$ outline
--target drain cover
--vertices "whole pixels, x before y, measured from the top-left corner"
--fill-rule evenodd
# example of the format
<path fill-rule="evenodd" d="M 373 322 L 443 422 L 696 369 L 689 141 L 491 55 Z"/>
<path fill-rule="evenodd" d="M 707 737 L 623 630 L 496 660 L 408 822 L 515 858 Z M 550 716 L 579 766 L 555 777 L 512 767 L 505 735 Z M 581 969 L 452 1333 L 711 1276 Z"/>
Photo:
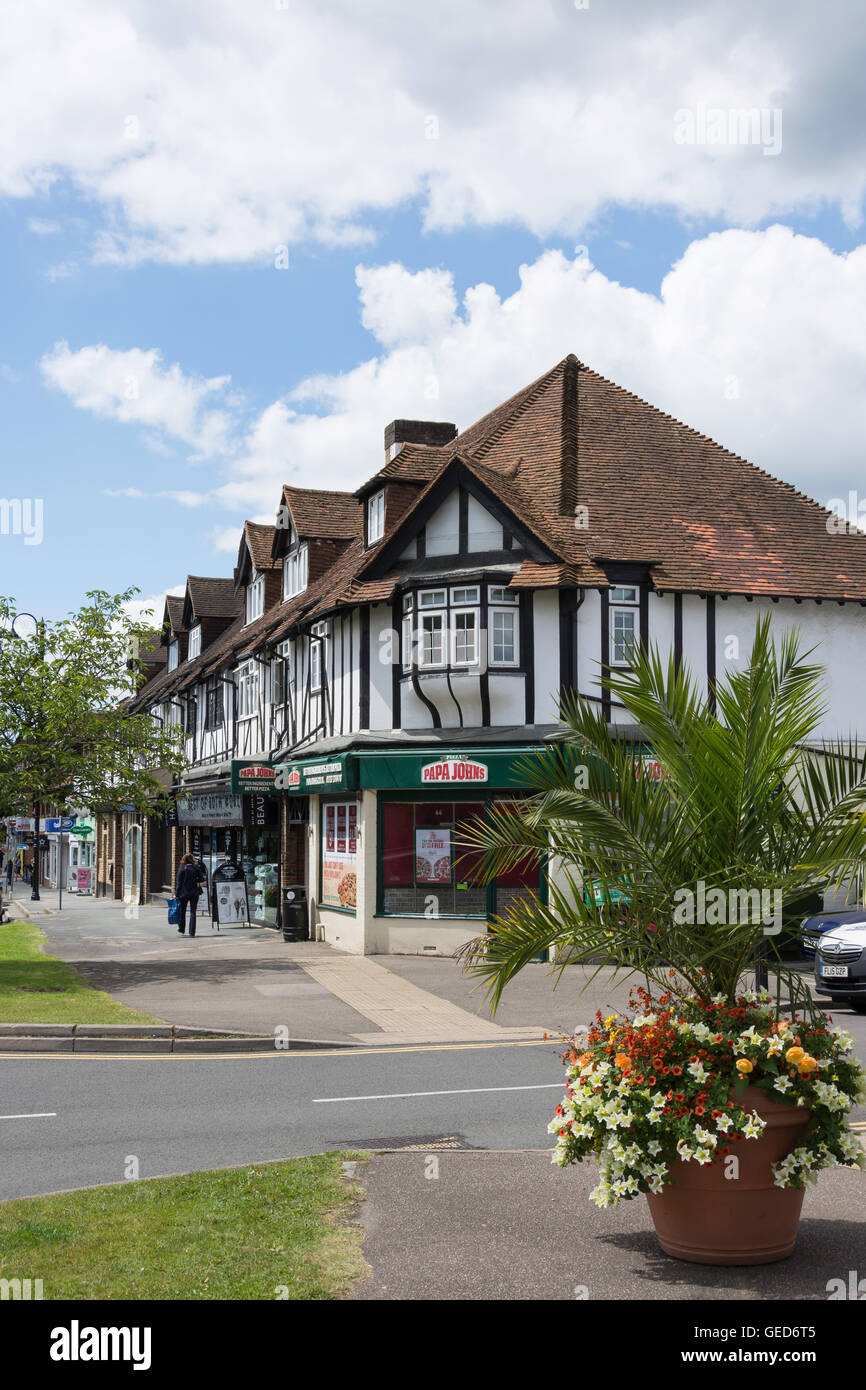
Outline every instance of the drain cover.
<path fill-rule="evenodd" d="M 335 1143 L 337 1147 L 349 1150 L 362 1150 L 412 1152 L 421 1152 L 473 1150 L 478 1147 L 468 1143 L 463 1135 L 443 1135 L 343 1139 Z"/>

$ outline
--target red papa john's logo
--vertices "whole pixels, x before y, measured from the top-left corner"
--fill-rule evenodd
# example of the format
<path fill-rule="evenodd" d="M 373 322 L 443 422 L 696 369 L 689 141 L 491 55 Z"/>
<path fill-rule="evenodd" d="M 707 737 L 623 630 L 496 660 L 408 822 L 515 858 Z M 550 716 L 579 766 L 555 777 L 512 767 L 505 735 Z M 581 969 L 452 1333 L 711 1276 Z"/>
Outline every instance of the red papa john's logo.
<path fill-rule="evenodd" d="M 238 775 L 239 779 L 244 781 L 257 780 L 265 780 L 270 781 L 274 780 L 276 776 L 275 769 L 264 765 L 251 765 L 239 770 Z"/>
<path fill-rule="evenodd" d="M 458 783 L 469 782 L 474 783 L 488 781 L 488 769 L 485 764 L 469 759 L 450 758 L 423 766 L 421 779 L 423 783 Z"/>
<path fill-rule="evenodd" d="M 287 786 L 292 787 L 300 785 L 301 779 L 301 775 L 299 769 L 293 769 L 288 775 L 286 782 Z"/>

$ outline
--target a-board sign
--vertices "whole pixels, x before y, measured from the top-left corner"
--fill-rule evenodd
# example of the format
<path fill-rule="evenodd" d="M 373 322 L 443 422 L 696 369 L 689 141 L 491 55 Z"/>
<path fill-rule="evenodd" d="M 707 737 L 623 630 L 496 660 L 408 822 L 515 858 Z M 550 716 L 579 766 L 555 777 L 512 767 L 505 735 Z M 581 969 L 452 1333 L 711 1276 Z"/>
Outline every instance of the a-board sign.
<path fill-rule="evenodd" d="M 215 870 L 212 877 L 212 915 L 219 925 L 244 923 L 249 924 L 249 915 L 246 879 L 241 869 L 233 863 L 225 863 Z"/>

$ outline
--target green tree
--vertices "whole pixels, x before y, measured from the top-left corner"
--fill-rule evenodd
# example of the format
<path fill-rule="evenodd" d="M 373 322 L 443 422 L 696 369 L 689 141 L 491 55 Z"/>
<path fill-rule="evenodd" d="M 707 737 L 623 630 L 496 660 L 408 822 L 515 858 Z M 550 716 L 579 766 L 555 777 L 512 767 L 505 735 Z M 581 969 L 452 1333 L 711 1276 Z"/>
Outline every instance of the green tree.
<path fill-rule="evenodd" d="M 698 691 L 691 675 L 654 650 L 634 650 L 631 669 L 611 674 L 603 683 L 635 723 L 608 726 L 596 705 L 578 697 L 566 698 L 561 706 L 562 740 L 520 766 L 534 794 L 516 807 L 498 809 L 487 823 L 478 822 L 464 835 L 466 845 L 481 851 L 488 879 L 520 862 L 550 862 L 549 901 L 534 896 L 515 903 L 462 952 L 466 970 L 485 979 L 494 1004 L 508 981 L 542 951 L 554 946 L 560 960 L 611 963 L 626 974 L 641 973 L 649 988 L 733 1001 L 742 976 L 760 953 L 765 953 L 792 1000 L 809 1003 L 801 981 L 781 964 L 779 927 L 791 922 L 806 896 L 857 878 L 866 859 L 866 755 L 853 742 L 819 743 L 815 735 L 823 714 L 822 668 L 806 662 L 795 633 L 773 642 L 768 618 L 759 620 L 746 669 L 728 674 L 715 691 L 715 707 Z M 660 766 L 657 780 L 647 774 L 641 744 Z"/>
<path fill-rule="evenodd" d="M 27 814 L 38 804 L 63 810 L 82 806 L 98 812 L 130 805 L 145 813 L 164 790 L 155 769 L 180 770 L 184 762 L 180 731 L 164 728 L 148 714 L 132 712 L 127 703 L 144 680 L 140 654 L 152 640 L 152 630 L 131 619 L 124 606 L 138 591 L 133 588 L 115 596 L 99 590 L 87 593 L 85 606 L 59 621 L 39 623 L 34 635 L 20 637 L 11 628 L 17 610 L 13 599 L 0 598 L 0 813 Z"/>

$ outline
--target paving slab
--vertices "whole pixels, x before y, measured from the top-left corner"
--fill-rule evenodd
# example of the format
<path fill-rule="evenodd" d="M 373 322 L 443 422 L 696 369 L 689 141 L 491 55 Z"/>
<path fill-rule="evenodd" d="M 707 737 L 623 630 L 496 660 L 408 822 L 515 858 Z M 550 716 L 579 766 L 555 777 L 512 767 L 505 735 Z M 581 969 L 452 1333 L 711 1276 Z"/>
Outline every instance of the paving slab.
<path fill-rule="evenodd" d="M 551 1163 L 549 1151 L 426 1151 L 420 1150 L 376 1156 L 356 1170 L 366 1196 L 359 1215 L 364 1231 L 364 1254 L 372 1272 L 353 1292 L 356 1300 L 637 1300 L 827 1300 L 827 1282 L 866 1269 L 866 1174 L 841 1168 L 823 1173 L 806 1194 L 798 1239 L 791 1258 L 773 1265 L 727 1268 L 689 1264 L 666 1256 L 657 1243 L 644 1197 L 601 1211 L 587 1200 L 597 1174 L 588 1164 L 561 1169 Z"/>

